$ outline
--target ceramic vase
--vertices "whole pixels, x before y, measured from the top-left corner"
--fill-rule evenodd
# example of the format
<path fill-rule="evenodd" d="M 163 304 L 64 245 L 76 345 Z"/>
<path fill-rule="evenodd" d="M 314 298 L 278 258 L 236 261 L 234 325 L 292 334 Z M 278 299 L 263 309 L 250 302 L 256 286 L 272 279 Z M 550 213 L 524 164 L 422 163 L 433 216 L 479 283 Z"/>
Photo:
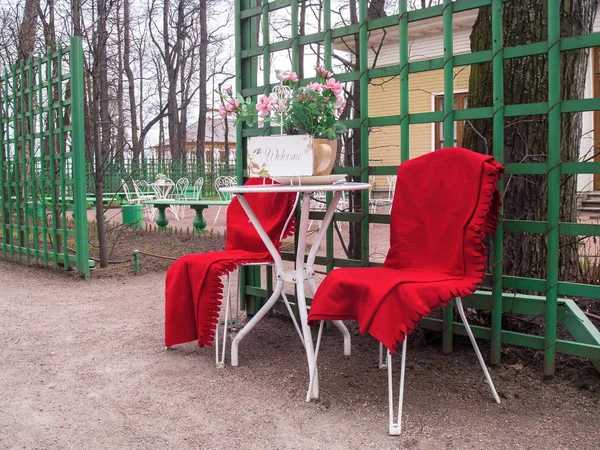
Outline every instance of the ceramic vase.
<path fill-rule="evenodd" d="M 337 151 L 337 140 L 317 139 L 313 139 L 313 176 L 322 176 L 329 175 L 333 168 L 336 159 Z"/>

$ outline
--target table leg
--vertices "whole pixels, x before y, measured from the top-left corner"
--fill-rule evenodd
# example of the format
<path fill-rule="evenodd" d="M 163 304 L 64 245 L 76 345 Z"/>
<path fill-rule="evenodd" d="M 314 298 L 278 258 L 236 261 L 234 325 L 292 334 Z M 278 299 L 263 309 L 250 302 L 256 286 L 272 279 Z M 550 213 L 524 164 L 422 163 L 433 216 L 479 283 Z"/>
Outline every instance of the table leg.
<path fill-rule="evenodd" d="M 308 280 L 304 262 L 304 252 L 299 252 L 296 256 L 296 276 L 294 281 L 297 287 L 297 302 L 304 341 L 304 345 L 307 358 L 309 373 L 309 382 L 312 386 L 312 391 L 307 394 L 307 402 L 314 398 L 318 398 L 319 394 L 318 372 L 315 370 L 314 351 L 311 328 L 308 324 L 307 319 L 307 309 L 304 283 Z M 306 248 L 306 242 L 310 208 L 310 193 L 303 193 L 302 200 L 300 222 L 297 227 L 298 232 L 298 249 L 302 249 Z M 314 380 L 310 379 L 314 376 Z"/>
<path fill-rule="evenodd" d="M 158 210 L 158 215 L 156 220 L 156 224 L 162 229 L 164 230 L 167 226 L 169 222 L 167 217 L 165 211 L 168 205 L 164 205 L 160 204 L 158 205 L 156 205 L 156 206 Z"/>
<path fill-rule="evenodd" d="M 305 282 L 307 278 L 305 274 L 304 252 L 297 252 L 295 271 L 285 272 L 280 255 L 249 205 L 243 195 L 238 196 L 241 205 L 274 259 L 278 284 L 281 283 L 281 288 L 276 287 L 276 291 L 255 317 L 244 328 L 245 332 L 242 337 L 262 318 L 279 297 L 284 281 L 293 281 L 297 287 L 297 303 L 299 310 L 303 341 L 309 370 L 309 379 L 315 377 L 311 384 L 312 389 L 306 399 L 318 398 L 318 373 L 315 368 L 314 349 L 311 330 L 307 322 L 307 312 L 305 292 Z M 303 193 L 300 223 L 296 226 L 299 231 L 298 248 L 303 249 L 306 245 L 310 206 L 310 194 Z M 237 345 L 241 338 L 239 334 L 232 345 L 232 365 L 235 357 L 235 363 L 237 363 Z M 261 316 L 257 317 L 260 312 Z"/>
<path fill-rule="evenodd" d="M 207 207 L 203 205 L 197 205 L 191 207 L 196 211 L 196 215 L 193 221 L 193 225 L 197 231 L 205 230 L 207 223 L 203 215 L 203 210 Z"/>
<path fill-rule="evenodd" d="M 275 286 L 274 291 L 270 298 L 267 301 L 245 326 L 240 330 L 232 342 L 231 353 L 231 366 L 238 366 L 238 348 L 241 341 L 254 327 L 264 316 L 268 312 L 269 312 L 279 298 L 283 289 L 283 279 L 278 279 Z"/>

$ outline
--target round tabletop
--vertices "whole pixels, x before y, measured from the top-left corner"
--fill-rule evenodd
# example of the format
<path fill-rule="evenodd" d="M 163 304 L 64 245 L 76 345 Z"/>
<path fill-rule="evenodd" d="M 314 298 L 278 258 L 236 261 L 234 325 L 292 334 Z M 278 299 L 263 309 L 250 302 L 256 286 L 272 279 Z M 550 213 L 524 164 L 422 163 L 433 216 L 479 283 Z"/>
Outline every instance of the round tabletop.
<path fill-rule="evenodd" d="M 328 184 L 294 185 L 273 184 L 257 185 L 246 185 L 226 187 L 218 189 L 222 192 L 235 194 L 256 193 L 266 193 L 271 192 L 275 193 L 284 192 L 310 192 L 323 191 L 327 192 L 344 191 L 367 190 L 372 186 L 368 183 L 354 182 L 344 182 L 342 183 Z"/>

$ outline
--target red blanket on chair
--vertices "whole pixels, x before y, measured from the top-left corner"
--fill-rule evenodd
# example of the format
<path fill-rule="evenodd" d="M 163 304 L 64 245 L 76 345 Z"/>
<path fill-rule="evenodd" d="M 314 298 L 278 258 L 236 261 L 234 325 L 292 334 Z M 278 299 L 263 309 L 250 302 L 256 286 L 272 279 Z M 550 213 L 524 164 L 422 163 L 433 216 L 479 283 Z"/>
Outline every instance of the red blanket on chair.
<path fill-rule="evenodd" d="M 186 255 L 178 260 L 169 268 L 166 279 L 165 328 L 165 345 L 168 346 L 197 340 L 199 347 L 211 346 L 213 341 L 223 295 L 223 286 L 220 277 L 226 273 L 232 271 L 241 264 L 251 262 L 272 262 L 272 257 L 243 209 L 238 199 L 234 197 L 227 209 L 227 235 L 225 251 Z M 260 222 L 278 250 L 281 233 L 294 205 L 295 193 L 252 193 L 244 195 Z M 273 184 L 270 179 L 251 178 L 246 184 Z M 293 216 L 283 237 L 290 236 L 294 232 L 295 224 Z"/>
<path fill-rule="evenodd" d="M 338 269 L 330 272 L 319 287 L 313 300 L 308 319 L 311 325 L 320 320 L 358 320 L 361 333 L 368 332 L 393 351 L 418 322 L 433 309 L 445 304 L 453 298 L 473 293 L 483 278 L 486 264 L 486 251 L 483 243 L 484 233 L 494 233 L 502 200 L 496 186 L 504 168 L 491 157 L 458 148 L 440 150 L 403 163 L 399 167 L 396 188 L 390 221 L 390 249 L 382 268 L 356 268 Z"/>

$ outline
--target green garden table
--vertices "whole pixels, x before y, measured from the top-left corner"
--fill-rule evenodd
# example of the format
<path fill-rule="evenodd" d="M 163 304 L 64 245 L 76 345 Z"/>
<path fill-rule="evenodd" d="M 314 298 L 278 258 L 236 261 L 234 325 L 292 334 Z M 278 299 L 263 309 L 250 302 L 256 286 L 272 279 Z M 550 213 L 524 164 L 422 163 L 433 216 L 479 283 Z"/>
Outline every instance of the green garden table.
<path fill-rule="evenodd" d="M 207 223 L 203 215 L 203 210 L 210 206 L 227 206 L 231 201 L 211 200 L 184 200 L 162 199 L 156 199 L 144 202 L 144 204 L 152 205 L 158 209 L 158 213 L 156 223 L 161 229 L 165 229 L 168 225 L 169 222 L 165 212 L 166 208 L 172 205 L 188 206 L 192 209 L 196 211 L 196 215 L 193 221 L 193 226 L 199 231 L 205 229 Z"/>

